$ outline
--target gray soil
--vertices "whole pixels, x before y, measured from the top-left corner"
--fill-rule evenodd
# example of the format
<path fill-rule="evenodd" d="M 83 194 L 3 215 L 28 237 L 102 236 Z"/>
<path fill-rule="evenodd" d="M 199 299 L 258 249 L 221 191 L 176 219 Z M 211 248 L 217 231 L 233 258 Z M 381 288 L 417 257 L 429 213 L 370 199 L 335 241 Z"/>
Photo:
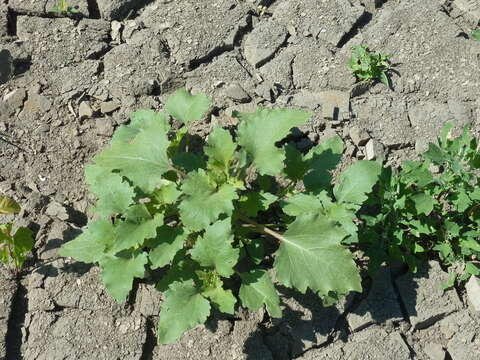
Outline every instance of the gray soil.
<path fill-rule="evenodd" d="M 128 121 L 130 112 L 142 108 L 162 109 L 165 98 L 179 87 L 205 92 L 217 105 L 206 121 L 197 124 L 196 131 L 204 137 L 215 123 L 235 125 L 230 115 L 235 110 L 248 111 L 260 106 L 305 108 L 315 112 L 311 123 L 290 136 L 300 150 L 338 133 L 347 144 L 347 160 L 382 157 L 395 166 L 405 159 L 414 159 L 436 136 L 444 123 L 454 120 L 458 128 L 470 122 L 476 132 L 480 121 L 480 42 L 468 37 L 480 22 L 480 1 L 474 0 L 149 0 L 68 0 L 79 12 L 73 17 L 58 17 L 49 11 L 56 3 L 52 0 L 0 0 L 0 50 L 8 48 L 13 58 L 13 67 L 0 69 L 0 75 L 8 80 L 0 86 L 0 193 L 18 199 L 24 210 L 13 220 L 36 231 L 36 244 L 20 281 L 0 266 L 0 359 L 51 360 L 84 359 L 319 359 L 380 360 L 427 359 L 480 360 L 480 312 L 476 311 L 462 288 L 443 292 L 439 289 L 449 275 L 434 261 L 413 275 L 406 274 L 403 268 L 385 268 L 374 278 L 365 277 L 363 294 L 351 294 L 334 307 L 324 308 L 313 293 L 302 295 L 279 286 L 284 310 L 283 319 L 270 319 L 264 312 L 250 313 L 239 309 L 235 317 L 213 316 L 208 323 L 188 331 L 176 344 L 156 345 L 155 330 L 162 296 L 150 283 L 139 284 L 126 304 L 116 304 L 106 293 L 99 279 L 98 269 L 58 257 L 57 248 L 76 236 L 92 214 L 88 211 L 93 200 L 83 185 L 83 166 L 106 144 L 117 126 Z M 358 84 L 345 65 L 355 44 L 367 43 L 372 50 L 391 55 L 398 75 L 393 74 L 393 91 L 381 84 Z M 261 17 L 256 9 L 259 4 L 269 7 Z M 0 222 L 14 219 L 3 216 Z"/>

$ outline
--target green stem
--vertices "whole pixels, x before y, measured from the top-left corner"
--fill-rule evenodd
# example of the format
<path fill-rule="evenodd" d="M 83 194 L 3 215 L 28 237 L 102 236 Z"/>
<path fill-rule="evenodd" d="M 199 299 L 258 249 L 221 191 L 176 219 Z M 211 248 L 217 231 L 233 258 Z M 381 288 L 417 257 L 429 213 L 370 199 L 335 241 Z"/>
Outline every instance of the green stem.
<path fill-rule="evenodd" d="M 285 241 L 285 239 L 282 235 L 271 229 L 262 224 L 260 224 L 242 215 L 238 215 L 238 218 L 242 221 L 248 224 L 249 224 L 256 229 L 261 233 L 272 236 L 273 237 L 280 243 Z"/>

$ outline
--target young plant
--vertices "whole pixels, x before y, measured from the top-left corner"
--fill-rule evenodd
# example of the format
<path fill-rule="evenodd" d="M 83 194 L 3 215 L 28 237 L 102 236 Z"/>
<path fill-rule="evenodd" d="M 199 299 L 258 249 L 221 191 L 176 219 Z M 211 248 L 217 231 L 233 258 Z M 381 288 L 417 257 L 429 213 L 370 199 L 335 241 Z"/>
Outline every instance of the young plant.
<path fill-rule="evenodd" d="M 57 6 L 51 9 L 52 12 L 61 13 L 74 14 L 80 12 L 74 7 L 72 7 L 68 6 L 67 0 L 59 0 Z"/>
<path fill-rule="evenodd" d="M 391 169 L 384 169 L 380 178 L 378 190 L 373 193 L 368 202 L 379 210 L 374 216 L 363 216 L 364 223 L 360 232 L 360 240 L 367 245 L 369 255 L 373 260 L 371 265 L 375 267 L 384 261 L 396 260 L 407 263 L 412 270 L 416 271 L 419 260 L 435 253 L 446 266 L 460 261 L 464 266 L 459 280 L 466 280 L 472 275 L 480 275 L 480 265 L 477 260 L 480 255 L 480 182 L 478 176 L 480 165 L 480 157 L 477 140 L 471 136 L 468 127 L 464 128 L 463 135 L 453 139 L 448 137 L 453 125 L 449 124 L 443 128 L 437 144 L 430 144 L 428 151 L 423 154 L 423 161 L 406 161 L 398 173 L 394 173 Z M 453 285 L 456 277 L 452 271 L 449 286 Z M 430 171 L 432 165 L 439 169 L 438 174 Z"/>
<path fill-rule="evenodd" d="M 271 276 L 284 286 L 293 287 L 304 293 L 309 288 L 328 303 L 351 291 L 361 291 L 360 277 L 351 253 L 344 244 L 356 238 L 355 214 L 377 180 L 380 169 L 380 164 L 365 161 L 357 162 L 339 177 L 339 185 L 332 186 L 330 172 L 341 158 L 344 143 L 336 136 L 303 155 L 290 145 L 280 145 L 294 127 L 304 125 L 311 115 L 302 111 L 262 109 L 252 113 L 235 113 L 240 122 L 237 130 L 230 131 L 215 125 L 204 146 L 194 146 L 196 138 L 189 133 L 190 123 L 203 118 L 211 103 L 203 94 L 193 96 L 184 90 L 179 90 L 167 100 L 164 112 L 138 111 L 133 114 L 131 123 L 120 127 L 113 136 L 110 147 L 95 156 L 92 164 L 86 167 L 86 181 L 98 199 L 95 210 L 100 218 L 89 223 L 82 235 L 63 246 L 59 253 L 87 263 L 98 263 L 102 270 L 102 279 L 109 293 L 119 302 L 125 301 L 131 289 L 134 278 L 144 278 L 146 269 L 157 281 L 157 288 L 165 293 L 166 298 L 161 307 L 158 337 L 160 343 L 174 342 L 183 332 L 207 320 L 212 306 L 225 313 L 233 314 L 238 303 L 255 311 L 264 305 L 271 317 L 281 317 L 280 301 Z M 169 115 L 184 126 L 174 133 L 169 124 Z M 298 191 L 296 185 L 303 180 L 305 191 Z"/>
<path fill-rule="evenodd" d="M 8 223 L 6 224 L 0 224 L 0 261 L 8 266 L 13 267 L 15 274 L 18 276 L 25 260 L 25 254 L 33 248 L 34 243 L 32 230 L 24 227 L 19 228 L 13 235 L 12 232 L 13 223 Z M 20 211 L 19 205 L 14 201 L 0 195 L 0 214 L 4 215 L 7 214 L 13 214 Z"/>
<path fill-rule="evenodd" d="M 352 56 L 347 65 L 354 74 L 358 80 L 363 81 L 379 80 L 380 81 L 390 88 L 392 87 L 391 81 L 389 73 L 391 68 L 391 65 L 389 61 L 390 55 L 375 54 L 369 51 L 368 46 L 364 45 L 358 45 L 353 48 Z"/>
<path fill-rule="evenodd" d="M 474 39 L 479 40 L 480 40 L 480 29 L 479 29 L 472 31 L 472 33 L 471 34 Z"/>

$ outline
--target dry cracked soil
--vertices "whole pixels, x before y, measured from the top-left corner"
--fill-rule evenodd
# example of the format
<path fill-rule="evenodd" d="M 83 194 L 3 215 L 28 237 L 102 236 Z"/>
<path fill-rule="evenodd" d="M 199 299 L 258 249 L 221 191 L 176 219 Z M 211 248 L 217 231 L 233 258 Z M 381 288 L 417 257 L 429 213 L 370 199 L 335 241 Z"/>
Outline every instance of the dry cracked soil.
<path fill-rule="evenodd" d="M 147 283 L 140 283 L 126 304 L 118 305 L 104 291 L 97 268 L 58 257 L 57 247 L 76 236 L 92 215 L 88 210 L 94 199 L 84 190 L 83 167 L 109 140 L 116 127 L 128 121 L 131 111 L 145 108 L 162 109 L 165 98 L 179 87 L 206 93 L 216 105 L 209 117 L 194 129 L 204 137 L 214 123 L 231 124 L 232 110 L 250 111 L 258 105 L 270 107 L 292 107 L 309 109 L 315 114 L 309 125 L 292 135 L 299 150 L 338 133 L 347 144 L 346 156 L 351 159 L 385 157 L 387 163 L 396 165 L 421 153 L 446 121 L 454 120 L 459 127 L 470 122 L 478 134 L 480 118 L 480 43 L 469 36 L 480 22 L 480 1 L 476 0 L 107 0 L 68 0 L 78 11 L 72 18 L 51 13 L 55 0 L 0 0 L 0 50 L 7 49 L 13 57 L 13 66 L 1 69 L 0 104 L 0 192 L 19 201 L 24 210 L 13 220 L 36 231 L 36 243 L 21 280 L 14 279 L 5 268 L 0 268 L 0 359 L 51 360 L 96 359 L 142 360 L 179 359 L 307 359 L 387 360 L 426 359 L 480 360 L 480 314 L 469 301 L 464 289 L 439 290 L 449 275 L 433 260 L 413 276 L 400 268 L 385 268 L 373 278 L 365 277 L 365 293 L 351 294 L 334 307 L 323 308 L 313 294 L 302 295 L 280 287 L 284 318 L 272 320 L 264 312 L 252 313 L 239 310 L 234 318 L 215 316 L 205 325 L 195 327 L 174 344 L 157 345 L 154 333 L 163 296 Z M 355 44 L 366 43 L 373 50 L 391 55 L 396 68 L 392 91 L 382 84 L 358 84 L 345 65 Z M 264 14 L 259 14 L 258 5 L 268 7 Z"/>

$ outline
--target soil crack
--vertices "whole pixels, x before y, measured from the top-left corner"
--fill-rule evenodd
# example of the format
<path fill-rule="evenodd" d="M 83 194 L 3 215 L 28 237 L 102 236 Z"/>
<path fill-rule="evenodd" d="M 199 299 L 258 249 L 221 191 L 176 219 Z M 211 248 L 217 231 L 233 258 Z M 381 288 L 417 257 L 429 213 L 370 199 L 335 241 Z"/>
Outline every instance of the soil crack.
<path fill-rule="evenodd" d="M 28 309 L 27 289 L 19 280 L 18 282 L 17 289 L 13 298 L 12 307 L 8 322 L 8 326 L 6 336 L 6 359 L 15 359 L 19 360 L 23 358 L 21 353 L 22 341 L 22 329 Z"/>

